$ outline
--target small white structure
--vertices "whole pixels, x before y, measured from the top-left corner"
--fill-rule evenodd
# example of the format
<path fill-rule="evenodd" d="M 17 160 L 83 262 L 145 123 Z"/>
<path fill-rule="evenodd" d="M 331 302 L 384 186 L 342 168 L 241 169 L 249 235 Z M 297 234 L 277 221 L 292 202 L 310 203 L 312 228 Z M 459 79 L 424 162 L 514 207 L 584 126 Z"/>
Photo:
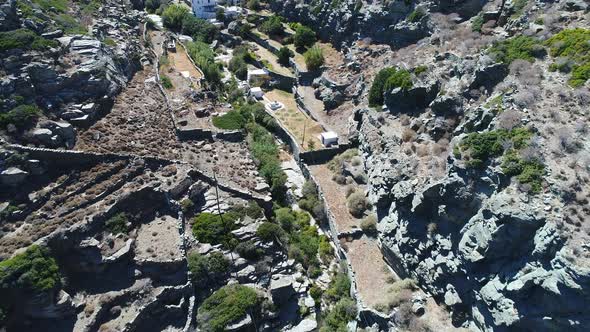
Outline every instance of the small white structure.
<path fill-rule="evenodd" d="M 284 106 L 283 104 L 277 101 L 272 101 L 266 105 L 266 108 L 268 111 L 275 112 L 283 108 Z"/>
<path fill-rule="evenodd" d="M 264 95 L 264 94 L 263 90 L 259 87 L 254 87 L 250 89 L 251 94 L 257 99 L 262 99 Z"/>
<path fill-rule="evenodd" d="M 209 19 L 209 22 L 216 27 L 220 29 L 222 29 L 224 27 L 224 23 L 220 21 L 219 21 L 215 18 L 211 18 L 213 19 Z"/>
<path fill-rule="evenodd" d="M 251 85 L 256 86 L 260 86 L 267 82 L 266 81 L 270 80 L 270 77 L 268 71 L 264 69 L 255 69 L 253 70 L 248 70 L 247 79 L 247 80 Z"/>
<path fill-rule="evenodd" d="M 338 134 L 332 131 L 328 131 L 330 132 L 324 132 L 320 134 L 320 139 L 322 143 L 325 147 L 328 147 L 334 144 L 338 144 Z"/>
<path fill-rule="evenodd" d="M 216 17 L 217 1 L 215 0 L 192 0 L 192 10 L 195 16 L 202 19 L 210 19 Z"/>
<path fill-rule="evenodd" d="M 185 35 L 178 35 L 178 40 L 179 38 L 180 42 L 184 43 L 193 42 L 193 38 L 189 36 Z"/>

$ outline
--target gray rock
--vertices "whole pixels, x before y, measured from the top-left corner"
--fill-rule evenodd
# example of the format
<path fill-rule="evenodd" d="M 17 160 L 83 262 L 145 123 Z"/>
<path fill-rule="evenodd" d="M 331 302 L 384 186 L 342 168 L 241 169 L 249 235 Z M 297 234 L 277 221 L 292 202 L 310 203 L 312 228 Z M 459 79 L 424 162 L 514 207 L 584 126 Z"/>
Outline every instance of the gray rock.
<path fill-rule="evenodd" d="M 294 279 L 291 275 L 273 275 L 270 285 L 269 290 L 273 299 L 273 302 L 280 305 L 282 303 L 289 301 L 290 297 L 296 293 L 293 287 Z"/>
<path fill-rule="evenodd" d="M 5 185 L 11 186 L 15 186 L 21 184 L 28 177 L 29 173 L 16 167 L 11 167 L 2 171 L 0 174 L 0 182 Z"/>
<path fill-rule="evenodd" d="M 316 330 L 318 326 L 317 321 L 314 319 L 305 318 L 307 319 L 302 320 L 299 324 L 291 329 L 290 329 L 286 331 L 293 332 L 311 332 Z"/>

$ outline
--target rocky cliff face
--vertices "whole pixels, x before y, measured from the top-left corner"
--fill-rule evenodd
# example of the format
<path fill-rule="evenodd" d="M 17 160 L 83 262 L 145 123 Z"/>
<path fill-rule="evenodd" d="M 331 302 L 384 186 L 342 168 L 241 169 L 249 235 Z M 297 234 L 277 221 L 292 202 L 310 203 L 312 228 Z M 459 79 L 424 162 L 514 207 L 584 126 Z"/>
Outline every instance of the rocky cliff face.
<path fill-rule="evenodd" d="M 590 301 L 587 290 L 590 286 L 590 270 L 587 265 L 585 224 L 588 215 L 573 212 L 586 209 L 586 177 L 589 171 L 588 144 L 577 140 L 576 148 L 567 149 L 567 143 L 583 138 L 573 127 L 587 121 L 585 102 L 572 96 L 586 95 L 588 87 L 559 91 L 558 83 L 564 76 L 548 74 L 547 66 L 553 61 L 549 56 L 534 60 L 504 64 L 490 59 L 485 50 L 464 52 L 465 43 L 455 42 L 447 53 L 429 53 L 429 46 L 417 46 L 410 54 L 398 53 L 394 63 L 403 66 L 408 63 L 427 65 L 427 73 L 413 78 L 413 88 L 385 91 L 386 113 L 363 109 L 354 116 L 358 122 L 351 135 L 360 145 L 368 175 L 369 198 L 377 206 L 379 235 L 383 254 L 398 273 L 418 280 L 420 285 L 451 309 L 455 325 L 482 331 L 540 331 L 551 330 L 584 331 L 589 326 L 587 306 Z M 505 173 L 500 160 L 494 160 L 480 168 L 469 167 L 457 150 L 469 133 L 515 128 L 520 126 L 533 133 L 528 152 L 543 161 L 545 167 L 543 187 L 537 194 Z M 569 8 L 567 2 L 541 5 L 517 18 L 511 17 L 505 29 L 526 29 L 537 16 L 534 12 L 555 13 L 556 9 Z M 537 28 L 536 32 L 528 30 L 535 38 L 546 38 L 549 29 L 556 31 L 569 28 L 584 11 L 583 6 L 559 14 L 563 24 Z M 556 93 L 561 95 L 581 119 L 560 106 Z M 423 41 L 445 49 L 445 43 L 436 45 L 440 30 L 436 27 L 433 39 Z M 498 28 L 490 35 L 497 39 L 503 28 Z M 532 98 L 522 99 L 525 93 Z"/>
<path fill-rule="evenodd" d="M 479 0 L 439 1 L 424 3 L 417 3 L 399 0 L 383 2 L 379 1 L 355 1 L 351 0 L 339 1 L 332 0 L 310 1 L 312 0 L 298 1 L 293 0 L 281 1 L 271 1 L 271 10 L 291 21 L 300 22 L 311 27 L 323 27 L 318 30 L 320 38 L 338 44 L 364 38 L 369 38 L 378 43 L 388 44 L 394 47 L 401 47 L 409 45 L 426 36 L 432 32 L 432 27 L 426 15 L 419 15 L 412 19 L 407 17 L 414 11 L 425 13 L 429 11 L 454 12 L 460 14 L 466 19 L 476 14 L 487 1 Z"/>
<path fill-rule="evenodd" d="M 393 267 L 402 274 L 415 278 L 452 310 L 455 322 L 460 325 L 467 316 L 472 318 L 472 326 L 480 330 L 583 330 L 588 323 L 588 314 L 582 307 L 590 300 L 583 290 L 590 286 L 590 270 L 573 264 L 564 245 L 565 239 L 557 229 L 557 216 L 543 208 L 543 197 L 533 197 L 505 187 L 505 180 L 492 172 L 476 181 L 450 156 L 444 177 L 430 181 L 412 176 L 412 161 L 395 146 L 401 142 L 378 138 L 382 133 L 376 125 L 377 121 L 372 115 L 364 114 L 360 134 L 360 138 L 367 163 L 372 200 L 379 203 L 379 229 L 383 252 Z"/>

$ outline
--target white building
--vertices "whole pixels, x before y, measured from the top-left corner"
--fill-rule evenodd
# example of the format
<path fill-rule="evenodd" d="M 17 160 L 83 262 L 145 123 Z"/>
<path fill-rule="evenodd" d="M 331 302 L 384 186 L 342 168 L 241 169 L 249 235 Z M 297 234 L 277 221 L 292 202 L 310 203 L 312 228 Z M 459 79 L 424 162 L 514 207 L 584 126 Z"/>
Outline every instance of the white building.
<path fill-rule="evenodd" d="M 264 94 L 263 90 L 259 87 L 254 87 L 250 89 L 251 94 L 256 98 L 258 99 L 262 99 L 264 95 Z"/>
<path fill-rule="evenodd" d="M 334 144 L 338 144 L 338 134 L 332 131 L 328 131 L 330 132 L 325 132 L 321 133 L 320 137 L 322 144 L 326 147 L 328 147 Z"/>
<path fill-rule="evenodd" d="M 192 0 L 192 10 L 195 16 L 202 19 L 210 19 L 215 17 L 216 15 L 217 4 L 217 0 Z"/>

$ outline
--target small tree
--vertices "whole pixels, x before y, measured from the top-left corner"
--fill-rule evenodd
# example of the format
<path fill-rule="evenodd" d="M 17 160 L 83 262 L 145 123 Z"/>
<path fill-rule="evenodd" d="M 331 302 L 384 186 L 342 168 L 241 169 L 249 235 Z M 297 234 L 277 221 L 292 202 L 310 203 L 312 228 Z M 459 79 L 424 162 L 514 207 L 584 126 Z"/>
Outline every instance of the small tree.
<path fill-rule="evenodd" d="M 166 8 L 162 14 L 162 19 L 164 26 L 165 26 L 173 30 L 180 31 L 183 25 L 183 19 L 189 14 L 189 10 L 186 6 L 174 4 Z"/>
<path fill-rule="evenodd" d="M 324 64 L 325 60 L 323 53 L 323 51 L 319 46 L 315 45 L 313 47 L 309 49 L 305 52 L 304 57 L 306 65 L 309 70 L 313 71 L 317 70 Z"/>
<path fill-rule="evenodd" d="M 303 25 L 299 25 L 296 30 L 293 41 L 294 41 L 294 45 L 298 48 L 307 48 L 313 46 L 317 39 L 316 34 L 312 29 L 308 27 Z"/>
<path fill-rule="evenodd" d="M 375 215 L 374 214 L 370 214 L 370 215 L 364 218 L 361 223 L 361 228 L 365 234 L 372 236 L 376 234 L 377 232 L 377 219 Z"/>
<path fill-rule="evenodd" d="M 146 0 L 145 3 L 146 12 L 153 13 L 160 7 L 161 3 L 161 1 L 159 0 Z"/>
<path fill-rule="evenodd" d="M 279 16 L 273 15 L 268 18 L 261 24 L 260 29 L 263 32 L 269 35 L 282 35 L 284 32 L 284 27 L 283 27 L 281 18 Z"/>
<path fill-rule="evenodd" d="M 278 61 L 281 65 L 285 66 L 289 66 L 289 59 L 294 56 L 294 53 L 287 47 L 285 46 L 281 48 L 278 53 Z"/>

